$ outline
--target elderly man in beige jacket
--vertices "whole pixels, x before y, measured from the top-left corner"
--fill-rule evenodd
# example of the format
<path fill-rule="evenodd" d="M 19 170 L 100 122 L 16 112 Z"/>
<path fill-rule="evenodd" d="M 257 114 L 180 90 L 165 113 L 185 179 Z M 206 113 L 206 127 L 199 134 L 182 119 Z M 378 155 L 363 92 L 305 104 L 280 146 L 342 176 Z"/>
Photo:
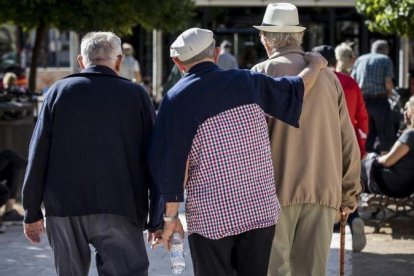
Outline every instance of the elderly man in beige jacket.
<path fill-rule="evenodd" d="M 278 197 L 282 208 L 273 243 L 268 275 L 320 276 L 326 274 L 326 267 L 332 234 L 335 215 L 340 208 L 355 210 L 357 203 L 357 196 L 360 191 L 360 155 L 356 138 L 350 121 L 342 88 L 336 76 L 329 69 L 323 69 L 320 73 L 314 86 L 304 102 L 300 122 L 300 128 L 295 128 L 271 118 L 269 124 L 272 154 Z M 262 42 L 270 59 L 254 66 L 252 70 L 273 76 L 296 75 L 306 66 L 301 47 L 304 27 L 298 26 L 299 22 L 297 9 L 294 5 L 286 3 L 275 3 L 268 6 L 261 26 L 254 26 L 259 29 Z"/>

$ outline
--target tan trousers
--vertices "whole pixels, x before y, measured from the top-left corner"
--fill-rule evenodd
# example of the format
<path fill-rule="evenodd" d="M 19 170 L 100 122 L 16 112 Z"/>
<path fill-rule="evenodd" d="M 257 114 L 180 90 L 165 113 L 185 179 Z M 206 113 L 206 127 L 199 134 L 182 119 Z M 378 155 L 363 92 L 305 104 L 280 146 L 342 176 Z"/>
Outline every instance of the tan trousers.
<path fill-rule="evenodd" d="M 280 219 L 276 227 L 276 233 L 273 242 L 269 265 L 268 276 L 324 276 L 326 273 L 327 262 L 333 230 L 334 220 L 336 212 L 334 208 L 327 207 L 314 204 L 302 204 L 283 207 L 281 208 Z"/>

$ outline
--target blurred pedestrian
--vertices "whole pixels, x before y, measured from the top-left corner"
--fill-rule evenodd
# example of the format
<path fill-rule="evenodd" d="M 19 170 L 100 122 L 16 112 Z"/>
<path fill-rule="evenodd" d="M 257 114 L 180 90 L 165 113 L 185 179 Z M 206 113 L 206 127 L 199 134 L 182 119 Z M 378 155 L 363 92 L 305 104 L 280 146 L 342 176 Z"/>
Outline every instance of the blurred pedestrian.
<path fill-rule="evenodd" d="M 141 83 L 142 79 L 140 67 L 138 60 L 134 58 L 134 49 L 132 45 L 128 43 L 123 43 L 122 46 L 122 50 L 124 55 L 124 59 L 121 68 L 120 76 L 121 76 L 132 81 L 137 83 Z"/>
<path fill-rule="evenodd" d="M 293 128 L 279 120 L 269 119 L 270 139 L 277 192 L 281 206 L 280 219 L 273 242 L 268 275 L 316 275 L 321 276 L 325 275 L 335 216 L 338 209 L 355 210 L 357 206 L 357 194 L 360 190 L 360 156 L 357 143 L 347 109 L 344 95 L 341 85 L 331 69 L 323 69 L 319 74 L 314 86 L 304 102 L 298 128 Z M 254 27 L 260 30 L 260 37 L 269 59 L 254 66 L 251 70 L 275 77 L 285 75 L 295 75 L 303 69 L 306 63 L 303 57 L 304 53 L 300 47 L 305 28 L 299 25 L 299 18 L 296 6 L 288 3 L 272 3 L 267 6 L 262 25 Z"/>
<path fill-rule="evenodd" d="M 24 228 L 26 237 L 34 243 L 40 242 L 40 235 L 43 230 L 43 215 L 40 204 L 44 203 L 46 214 L 46 230 L 54 255 L 55 264 L 58 275 L 88 275 L 91 257 L 89 243 L 95 248 L 97 270 L 100 275 L 148 275 L 148 260 L 142 234 L 146 222 L 148 206 L 148 180 L 145 161 L 146 148 L 155 115 L 152 104 L 143 88 L 118 76 L 122 61 L 121 39 L 111 32 L 90 32 L 83 37 L 81 43 L 81 53 L 78 57 L 81 73 L 71 75 L 55 83 L 48 92 L 37 122 L 30 145 L 29 160 L 23 188 L 23 206 L 25 211 Z"/>
<path fill-rule="evenodd" d="M 384 153 L 389 151 L 394 142 L 396 135 L 392 110 L 388 101 L 394 87 L 392 79 L 393 77 L 393 65 L 391 60 L 388 56 L 389 52 L 389 48 L 388 43 L 384 40 L 377 40 L 372 44 L 371 53 L 360 56 L 355 62 L 352 76 L 358 83 L 362 91 L 369 116 L 369 130 L 366 145 L 366 149 L 369 153 L 378 150 L 375 146 L 377 137 L 379 141 L 378 151 Z"/>
<path fill-rule="evenodd" d="M 0 151 L 0 207 L 5 206 L 5 211 L 3 215 L 0 219 L 0 233 L 5 231 L 4 226 L 8 225 L 17 224 L 21 225 L 23 220 L 23 216 L 14 208 L 19 187 L 21 183 L 21 176 L 27 164 L 26 160 L 18 154 L 12 150 L 8 149 L 4 149 Z"/>
<path fill-rule="evenodd" d="M 312 62 L 296 77 L 272 78 L 245 70 L 222 70 L 216 65 L 219 53 L 211 30 L 192 28 L 179 35 L 170 48 L 170 54 L 175 64 L 186 74 L 166 95 L 160 107 L 151 141 L 149 155 L 149 166 L 160 196 L 167 204 L 160 206 L 159 215 L 165 211 L 163 233 L 155 232 L 153 239 L 161 238 L 166 249 L 173 232 L 184 233 L 178 214 L 179 203 L 184 201 L 184 187 L 187 191 L 186 213 L 191 253 L 195 275 L 217 276 L 238 275 L 266 275 L 271 245 L 279 210 L 275 189 L 266 120 L 266 114 L 273 116 L 286 123 L 297 127 L 304 93 L 309 90 L 320 68 L 327 64 L 320 56 L 306 55 Z M 155 212 L 150 226 L 160 226 L 163 219 Z"/>
<path fill-rule="evenodd" d="M 223 69 L 227 70 L 230 69 L 238 69 L 239 67 L 236 59 L 231 53 L 232 42 L 225 40 L 221 43 L 220 48 L 220 54 L 218 59 L 218 63 L 217 65 Z"/>
<path fill-rule="evenodd" d="M 352 71 L 353 65 L 355 61 L 355 55 L 353 50 L 350 45 L 344 42 L 335 47 L 335 57 L 337 61 L 336 67 L 336 71 L 347 75 L 350 75 Z"/>
<path fill-rule="evenodd" d="M 334 47 L 327 45 L 320 45 L 312 49 L 312 52 L 319 52 L 328 62 L 328 67 L 332 69 L 332 70 L 338 78 L 344 91 L 348 112 L 355 131 L 362 159 L 365 154 L 365 141 L 368 130 L 368 116 L 363 99 L 361 91 L 356 81 L 346 74 L 334 71 L 337 66 L 337 62 Z M 366 237 L 364 229 L 364 222 L 359 216 L 357 208 L 353 213 L 348 216 L 347 222 L 350 227 L 352 235 L 352 248 L 354 252 L 359 252 L 366 246 Z M 336 224 L 334 230 L 339 230 L 339 224 Z"/>

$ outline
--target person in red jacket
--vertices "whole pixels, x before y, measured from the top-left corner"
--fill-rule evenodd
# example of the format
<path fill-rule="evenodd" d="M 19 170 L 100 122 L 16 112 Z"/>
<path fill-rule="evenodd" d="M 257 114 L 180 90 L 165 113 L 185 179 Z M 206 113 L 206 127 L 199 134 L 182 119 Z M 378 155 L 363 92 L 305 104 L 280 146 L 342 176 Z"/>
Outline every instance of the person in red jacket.
<path fill-rule="evenodd" d="M 368 115 L 363 98 L 362 93 L 356 81 L 350 76 L 340 72 L 335 71 L 337 61 L 334 48 L 328 45 L 322 45 L 313 48 L 311 52 L 319 52 L 328 62 L 328 67 L 332 68 L 332 69 L 338 78 L 344 91 L 347 106 L 349 115 L 355 130 L 361 154 L 361 160 L 365 155 L 365 143 L 368 131 Z M 364 222 L 359 216 L 358 211 L 357 210 L 348 217 L 348 223 L 351 229 L 352 235 L 352 246 L 354 252 L 359 252 L 366 246 L 366 238 L 364 230 Z M 340 226 L 335 226 L 336 228 Z"/>
<path fill-rule="evenodd" d="M 356 82 L 353 78 L 349 76 L 339 72 L 335 72 L 343 88 L 347 105 L 348 110 L 352 123 L 354 127 L 360 150 L 361 154 L 361 160 L 365 155 L 365 144 L 367 136 L 368 130 L 368 116 L 361 90 Z"/>

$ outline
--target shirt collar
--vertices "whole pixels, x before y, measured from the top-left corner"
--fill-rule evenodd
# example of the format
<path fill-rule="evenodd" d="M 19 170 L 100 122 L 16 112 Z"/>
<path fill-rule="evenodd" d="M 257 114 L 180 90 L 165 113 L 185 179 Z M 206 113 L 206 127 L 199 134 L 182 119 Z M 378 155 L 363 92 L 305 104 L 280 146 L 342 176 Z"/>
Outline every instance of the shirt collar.
<path fill-rule="evenodd" d="M 91 66 L 90 66 L 81 71 L 81 73 L 96 73 L 112 75 L 117 76 L 116 72 L 110 68 L 106 66 L 100 65 L 93 65 Z"/>
<path fill-rule="evenodd" d="M 271 55 L 269 59 L 273 59 L 282 56 L 292 53 L 295 53 L 304 55 L 306 53 L 300 48 L 302 47 L 296 46 L 287 46 L 279 49 Z"/>

